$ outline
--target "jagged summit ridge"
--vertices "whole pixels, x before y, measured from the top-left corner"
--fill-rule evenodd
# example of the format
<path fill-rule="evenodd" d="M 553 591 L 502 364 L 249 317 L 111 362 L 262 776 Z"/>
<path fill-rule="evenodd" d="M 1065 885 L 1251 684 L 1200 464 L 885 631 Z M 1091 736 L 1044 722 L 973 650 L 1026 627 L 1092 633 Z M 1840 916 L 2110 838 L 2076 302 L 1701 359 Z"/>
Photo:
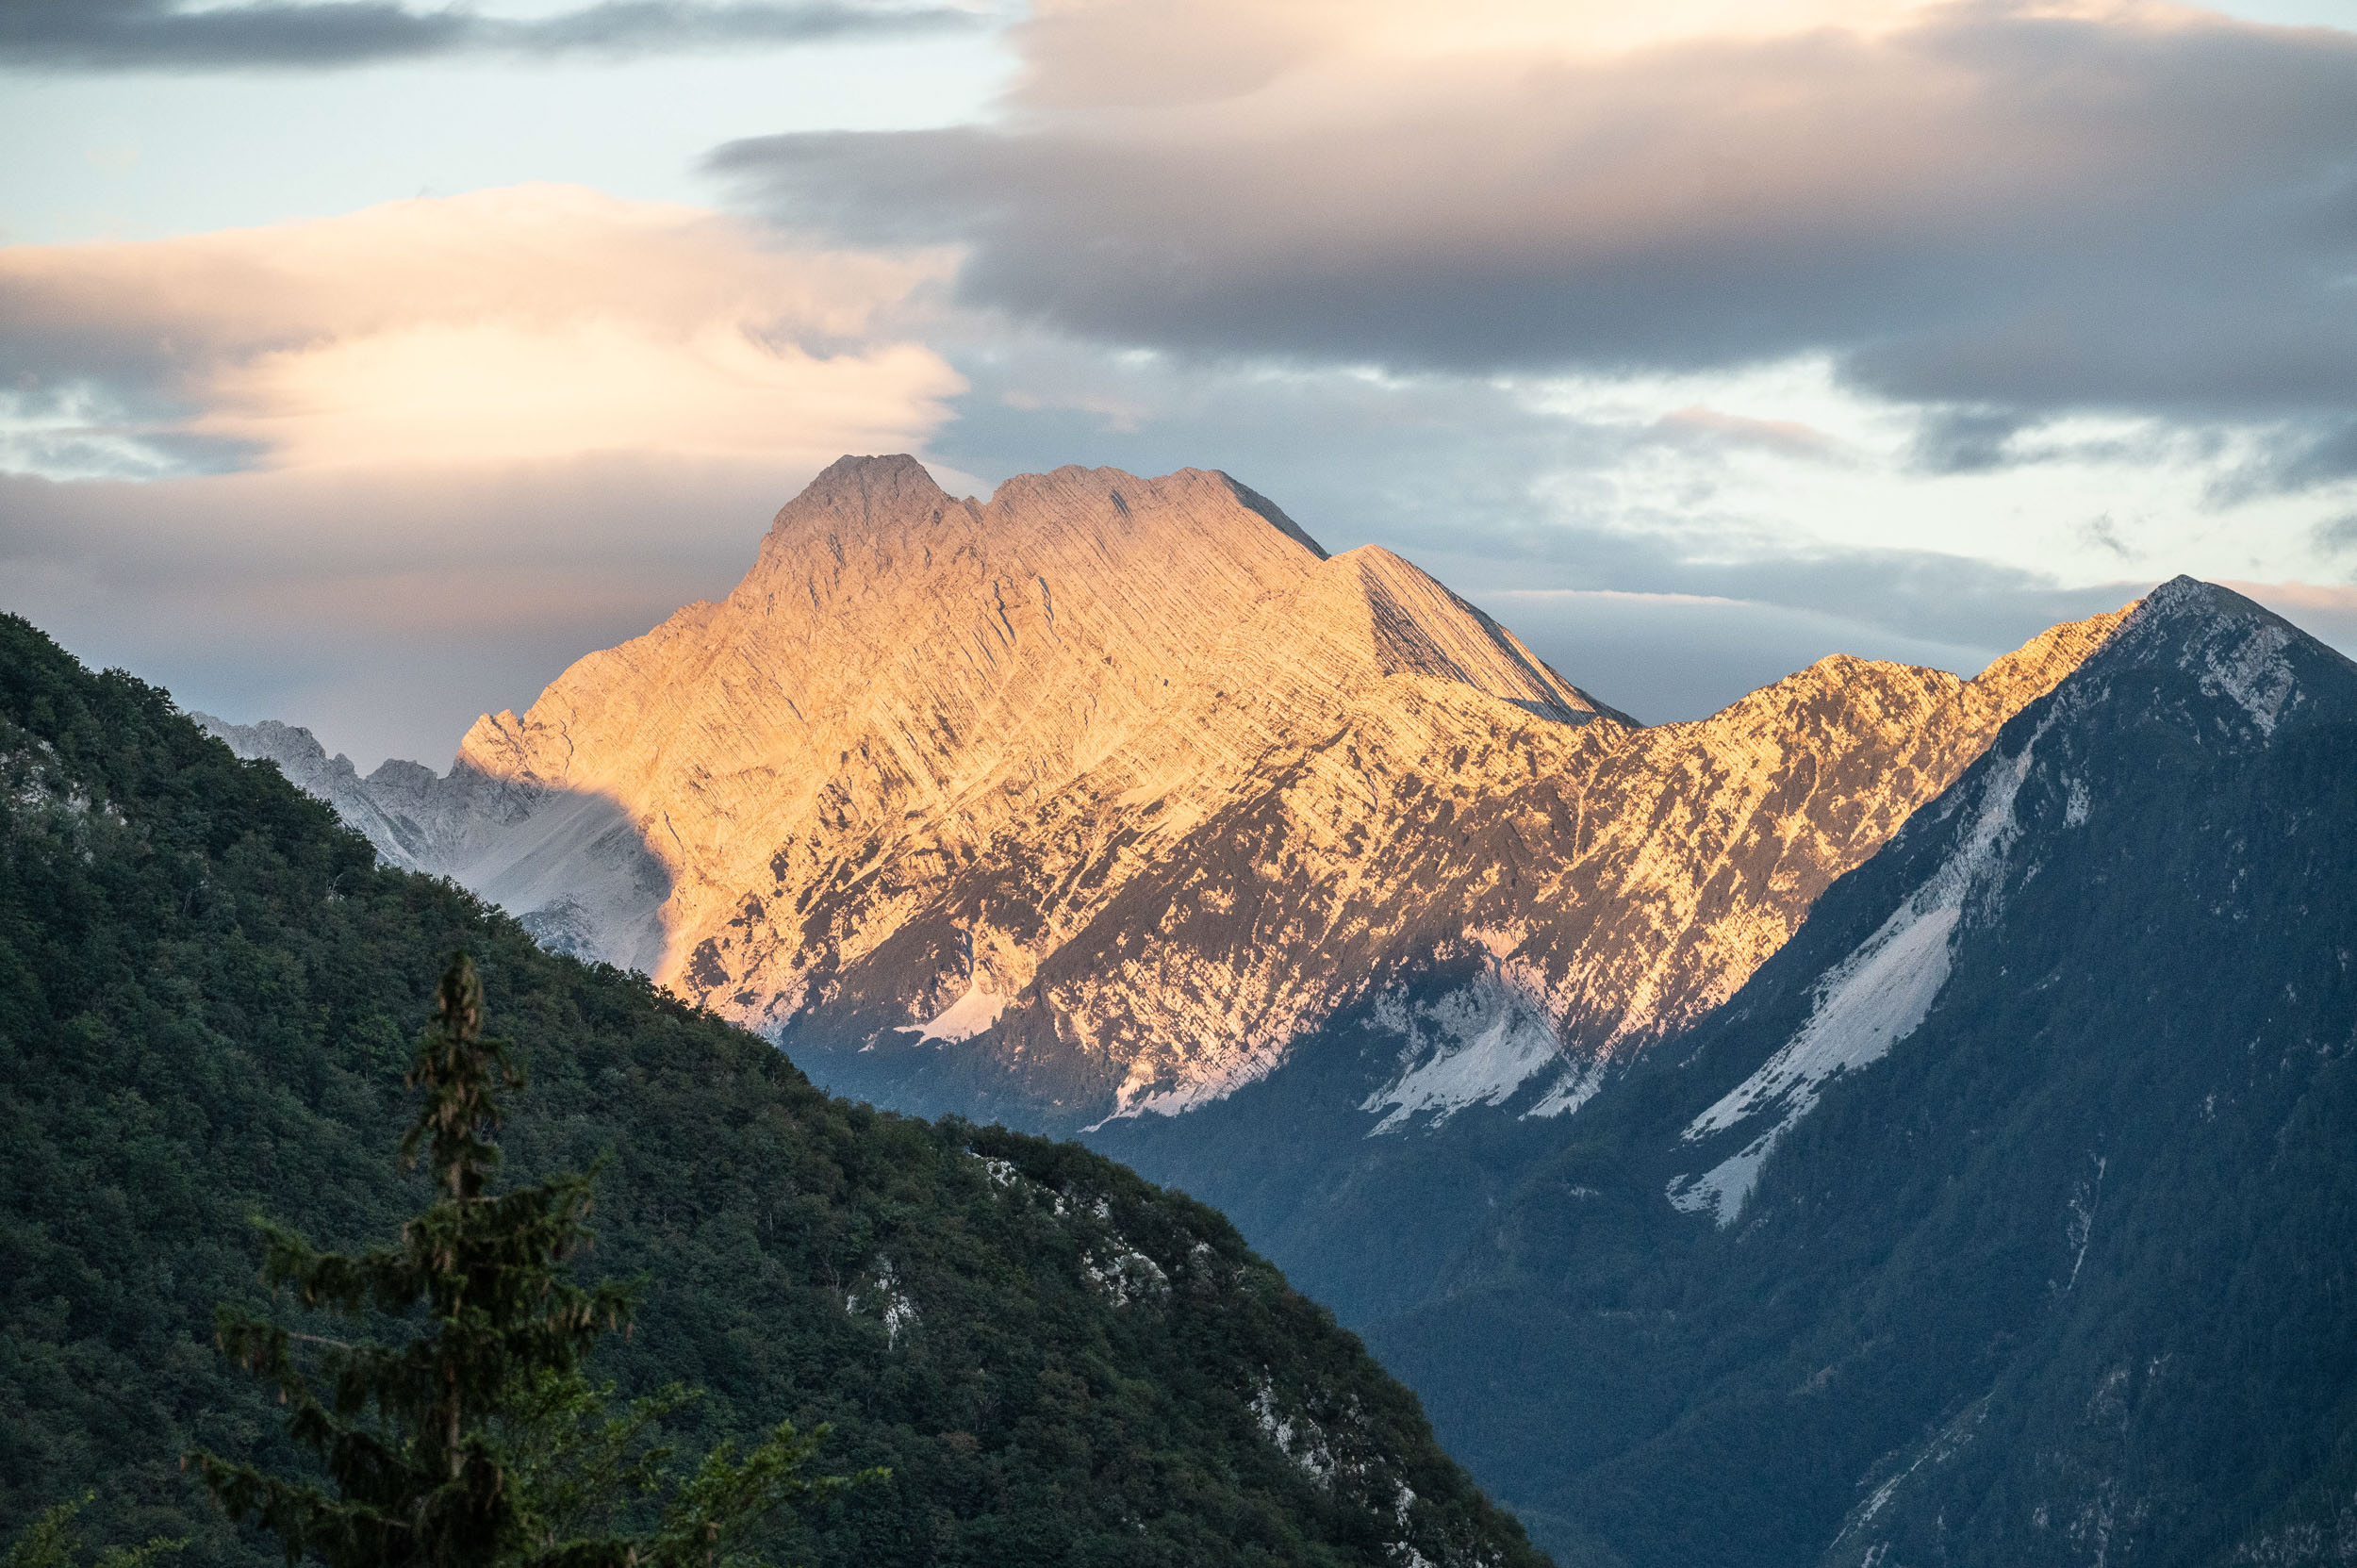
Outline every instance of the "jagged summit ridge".
<path fill-rule="evenodd" d="M 804 916 L 818 900 L 970 867 L 999 830 L 1064 793 L 1162 806 L 1161 833 L 1199 818 L 1254 759 L 1331 731 L 1344 706 L 1394 676 L 1442 684 L 1572 723 L 1601 711 L 1501 628 L 1389 552 L 1360 551 L 1334 560 L 1275 504 L 1221 473 L 1193 469 L 1148 480 L 1114 470 L 1070 468 L 1009 480 L 984 503 L 949 497 L 913 457 L 843 458 L 778 513 L 746 578 L 723 601 L 690 604 L 646 636 L 579 660 L 524 714 L 486 715 L 460 745 L 459 772 L 565 798 L 597 798 L 633 821 L 669 878 L 659 975 L 709 995 L 717 964 L 734 993 L 769 987 L 760 1011 L 801 983 L 816 933 L 774 926 L 695 955 L 715 934 L 762 924 L 780 902 Z M 816 943 L 863 950 L 889 934 L 902 900 L 898 894 Z"/>
<path fill-rule="evenodd" d="M 1212 470 L 1149 477 L 1078 466 L 1009 479 L 985 502 L 948 496 L 911 456 L 845 457 L 779 511 L 737 587 L 567 669 L 525 714 L 486 715 L 465 738 L 425 855 L 590 954 L 641 964 L 668 984 L 782 1039 L 815 1068 L 881 1100 L 1054 1121 L 1197 1106 L 1267 1075 L 1307 1033 L 1413 968 L 1478 953 L 1528 1027 L 1407 1025 L 1399 1081 L 1377 1108 L 1393 1127 L 1541 1081 L 1555 1111 L 1575 1108 L 1600 1068 L 1718 1003 L 1789 934 L 1819 888 L 1871 851 L 2110 629 L 2109 619 L 2057 630 L 1970 682 L 1941 672 L 1832 660 L 1694 725 L 1643 729 L 1551 669 L 1506 629 L 1394 553 L 1371 545 L 1331 556 L 1269 501 Z"/>

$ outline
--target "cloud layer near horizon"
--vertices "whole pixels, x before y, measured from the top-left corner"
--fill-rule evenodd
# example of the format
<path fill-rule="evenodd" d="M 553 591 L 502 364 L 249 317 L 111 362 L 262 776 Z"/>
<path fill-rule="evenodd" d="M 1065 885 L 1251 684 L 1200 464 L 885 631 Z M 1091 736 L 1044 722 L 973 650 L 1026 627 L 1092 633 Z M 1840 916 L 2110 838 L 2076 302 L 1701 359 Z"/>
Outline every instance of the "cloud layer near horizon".
<path fill-rule="evenodd" d="M 643 632 L 687 600 L 726 590 L 742 571 L 772 510 L 840 453 L 920 449 L 965 382 L 916 332 L 945 261 L 794 246 L 740 221 L 698 209 L 624 202 L 569 187 L 527 187 L 371 207 L 344 217 L 142 242 L 0 247 L 0 607 L 28 616 L 87 659 L 123 664 L 229 718 L 305 721 L 365 762 L 399 752 L 443 764 L 476 712 L 523 702 L 582 653 Z"/>
<path fill-rule="evenodd" d="M 1003 123 L 932 130 L 791 135 L 733 144 L 714 159 L 778 214 L 861 242 L 963 242 L 962 297 L 1089 339 L 1216 356 L 1467 371 L 1707 368 L 1824 352 L 1854 388 L 1911 403 L 1964 405 L 2002 421 L 2085 407 L 2290 422 L 2280 455 L 2336 470 L 2332 442 L 2357 399 L 2357 35 L 2255 25 L 2160 4 L 1955 3 L 1665 7 L 1632 32 L 1633 8 L 1599 3 L 1346 6 L 1317 0 L 1066 0 L 1017 32 L 1030 72 Z"/>
<path fill-rule="evenodd" d="M 195 6 L 181 0 L 12 0 L 0 9 L 0 66 L 73 71 L 206 71 L 337 68 L 461 54 L 613 55 L 769 43 L 799 43 L 972 25 L 978 13 L 960 6 L 883 5 L 818 0 L 709 4 L 689 0 L 609 0 L 536 17 L 501 17 L 453 6 L 420 10 L 393 0 L 267 0 L 237 5 Z"/>
<path fill-rule="evenodd" d="M 345 217 L 151 241 L 0 248 L 1 466 L 58 476 L 154 474 L 195 466 L 298 468 L 382 463 L 510 462 L 613 450 L 816 465 L 844 451 L 916 446 L 940 421 L 962 378 L 895 322 L 946 263 L 784 246 L 737 222 L 695 209 L 622 202 L 570 187 L 529 187 L 377 206 Z"/>
<path fill-rule="evenodd" d="M 170 688 L 182 703 L 244 722 L 270 717 L 314 727 L 332 751 L 348 751 L 364 769 L 389 754 L 446 767 L 468 725 L 483 711 L 525 704 L 577 657 L 643 633 L 686 602 L 726 592 L 750 565 L 773 509 L 810 477 L 811 469 L 749 461 L 600 455 L 497 466 L 284 470 L 139 482 L 0 477 L 0 609 L 24 615 L 92 665 L 120 665 Z"/>

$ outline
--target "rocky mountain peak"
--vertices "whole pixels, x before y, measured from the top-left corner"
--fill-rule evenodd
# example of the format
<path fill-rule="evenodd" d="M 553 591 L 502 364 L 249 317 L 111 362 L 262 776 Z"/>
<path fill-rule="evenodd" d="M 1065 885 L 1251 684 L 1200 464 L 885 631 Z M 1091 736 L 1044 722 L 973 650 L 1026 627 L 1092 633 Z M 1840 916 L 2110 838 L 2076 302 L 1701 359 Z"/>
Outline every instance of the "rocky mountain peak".
<path fill-rule="evenodd" d="M 861 456 L 847 454 L 827 467 L 776 515 L 772 531 L 784 532 L 807 526 L 815 520 L 867 522 L 880 517 L 899 521 L 952 503 L 921 462 L 908 454 Z"/>
<path fill-rule="evenodd" d="M 1387 1104 L 1411 1114 L 1541 1081 L 1552 1114 L 1575 1107 L 1596 1070 L 1718 1002 L 1787 937 L 1825 883 L 1866 856 L 1984 750 L 2002 724 L 2110 632 L 2110 617 L 2055 631 L 1971 682 L 1939 671 L 1833 660 L 1698 723 L 1644 729 L 1562 678 L 1505 628 L 1393 552 L 1370 545 L 1331 556 L 1273 503 L 1220 471 L 1192 469 L 1154 477 L 1075 466 L 1007 479 L 986 502 L 951 498 L 906 454 L 841 459 L 778 514 L 747 577 L 722 601 L 688 605 L 645 635 L 577 661 L 525 713 L 485 716 L 468 734 L 450 782 L 350 781 L 351 808 L 411 858 L 503 901 L 552 942 L 639 966 L 705 1004 L 779 1036 L 823 1075 L 822 1052 L 881 1079 L 849 1087 L 914 1105 L 908 1074 L 982 1073 L 1047 1119 L 1202 1105 L 1264 1076 L 1337 1012 L 1419 966 L 1486 965 L 1488 989 L 1451 1015 L 1469 1035 L 1406 1025 L 1412 1056 Z M 1506 1058 L 1469 1065 L 1456 1047 L 1493 1052 L 1492 1002 L 1515 1017 Z M 971 1086 L 923 1108 L 976 1110 Z"/>
<path fill-rule="evenodd" d="M 1410 674 L 1460 684 L 1541 717 L 1580 723 L 1604 714 L 1625 725 L 1635 722 L 1565 682 L 1500 624 L 1392 551 L 1369 544 L 1327 559 L 1316 573 L 1334 623 L 1363 642 L 1364 652 L 1383 676 Z"/>
<path fill-rule="evenodd" d="M 2155 588 L 2132 613 L 2099 656 L 2089 658 L 2071 684 L 2082 704 L 2134 689 L 2186 716 L 2201 709 L 2200 728 L 2210 733 L 2244 732 L 2264 740 L 2316 711 L 2319 692 L 2338 698 L 2357 680 L 2357 665 L 2245 596 L 2222 586 L 2182 575 Z"/>
<path fill-rule="evenodd" d="M 663 979 L 756 999 L 766 1018 L 803 1005 L 816 908 L 852 902 L 826 918 L 852 923 L 815 950 L 881 942 L 907 914 L 899 877 L 937 886 L 945 870 L 984 860 L 994 840 L 1046 814 L 1094 813 L 1121 799 L 1166 841 L 1239 784 L 1254 764 L 1329 735 L 1394 676 L 1414 677 L 1559 721 L 1602 711 L 1490 619 L 1387 551 L 1333 559 L 1278 508 L 1222 472 L 1190 469 L 1154 478 L 1079 466 L 1008 479 L 985 503 L 949 498 L 913 457 L 839 460 L 777 515 L 752 570 L 721 602 L 691 604 L 645 636 L 578 661 L 526 713 L 486 716 L 461 747 L 461 768 L 486 779 L 599 800 L 635 825 L 664 877 L 629 869 L 630 887 L 665 886 Z M 751 917 L 769 933 L 754 941 L 730 934 Z M 800 909 L 796 924 L 775 925 L 777 908 Z"/>

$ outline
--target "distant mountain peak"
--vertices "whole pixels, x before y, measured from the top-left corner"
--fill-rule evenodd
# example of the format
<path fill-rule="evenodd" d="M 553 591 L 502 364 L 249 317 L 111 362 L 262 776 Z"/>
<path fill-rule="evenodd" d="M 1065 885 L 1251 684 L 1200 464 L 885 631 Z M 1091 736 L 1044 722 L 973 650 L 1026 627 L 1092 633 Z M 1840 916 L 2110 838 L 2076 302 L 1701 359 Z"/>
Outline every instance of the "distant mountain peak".
<path fill-rule="evenodd" d="M 2075 685 L 2111 690 L 2114 683 L 2130 672 L 2172 669 L 2191 678 L 2202 697 L 2220 707 L 2211 723 L 2246 726 L 2262 738 L 2271 737 L 2283 723 L 2297 720 L 2315 705 L 2312 686 L 2319 680 L 2339 683 L 2357 675 L 2357 665 L 2274 613 L 2227 587 L 2182 575 L 2158 586 L 2140 603 L 2099 658 L 2089 660 Z"/>

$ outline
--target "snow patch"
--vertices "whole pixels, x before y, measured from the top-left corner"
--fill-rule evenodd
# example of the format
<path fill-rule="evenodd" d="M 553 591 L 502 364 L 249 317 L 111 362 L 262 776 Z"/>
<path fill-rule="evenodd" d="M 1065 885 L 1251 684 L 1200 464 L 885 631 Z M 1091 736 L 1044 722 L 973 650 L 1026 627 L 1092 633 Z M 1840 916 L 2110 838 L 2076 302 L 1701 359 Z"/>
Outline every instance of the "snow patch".
<path fill-rule="evenodd" d="M 1962 911 L 1957 905 L 1938 902 L 1927 908 L 1911 899 L 1871 938 L 1821 981 L 1811 1015 L 1801 1031 L 1753 1075 L 1693 1120 L 1683 1135 L 1689 1142 L 1731 1129 L 1775 1101 L 1788 1099 L 1796 1109 L 1786 1120 L 1795 1120 L 1815 1105 L 1817 1086 L 1837 1074 L 1877 1060 L 1920 1023 L 1949 975 L 1949 942 Z"/>
<path fill-rule="evenodd" d="M 1882 1481 L 1845 1524 L 1827 1557 L 1841 1552 L 1844 1544 L 1871 1525 L 1904 1485 L 1925 1465 L 1943 1466 L 1973 1440 L 1987 1412 L 1987 1397 L 1973 1401 L 1942 1429 L 1904 1467 Z M 1887 1541 L 1871 1543 L 1860 1559 L 1862 1568 L 1874 1568 L 1888 1554 Z"/>
<path fill-rule="evenodd" d="M 1969 904 L 1993 883 L 2018 834 L 2013 806 L 2051 716 L 2015 758 L 1998 760 L 1983 784 L 1977 811 L 1953 851 L 1862 944 L 1818 981 L 1810 1015 L 1800 1031 L 1755 1072 L 1694 1119 L 1680 1136 L 1689 1144 L 1728 1131 L 1763 1113 L 1779 1109 L 1778 1119 L 1731 1157 L 1699 1178 L 1682 1175 L 1668 1183 L 1669 1201 L 1686 1213 L 1711 1213 L 1722 1226 L 1732 1224 L 1755 1185 L 1763 1163 L 1782 1137 L 1818 1104 L 1821 1086 L 1838 1074 L 1877 1061 L 1920 1026 L 1949 977 L 1953 937 Z"/>
<path fill-rule="evenodd" d="M 1574 1109 L 1594 1092 L 1596 1070 L 1565 1064 L 1561 1038 L 1557 1031 L 1540 977 L 1519 962 L 1504 959 L 1479 933 L 1470 933 L 1488 952 L 1484 969 L 1472 984 L 1412 1010 L 1393 996 L 1381 999 L 1375 1010 L 1376 1023 L 1408 1036 L 1400 1077 L 1361 1102 L 1362 1112 L 1387 1112 L 1368 1136 L 1399 1131 L 1419 1114 L 1430 1113 L 1435 1129 L 1470 1105 L 1502 1105 L 1536 1076 L 1561 1065 L 1564 1075 L 1526 1114 L 1551 1116 Z"/>
<path fill-rule="evenodd" d="M 1731 1224 L 1755 1184 L 1760 1168 L 1783 1132 L 1791 1123 L 1788 1121 L 1769 1130 L 1745 1146 L 1743 1149 L 1699 1178 L 1676 1177 L 1668 1184 L 1667 1195 L 1673 1206 L 1684 1213 L 1706 1213 L 1714 1215 L 1722 1225 Z"/>
<path fill-rule="evenodd" d="M 979 979 L 970 982 L 968 990 L 941 1013 L 927 1022 L 895 1028 L 895 1033 L 918 1034 L 918 1045 L 937 1040 L 954 1044 L 969 1040 L 992 1029 L 1014 998 L 984 991 Z"/>
<path fill-rule="evenodd" d="M 2107 1169 L 2107 1156 L 2090 1152 L 2089 1159 L 2095 1168 L 2092 1181 L 2083 1180 L 2076 1184 L 2069 1208 L 2070 1218 L 2066 1230 L 2069 1243 L 2075 1249 L 2069 1277 L 2062 1288 L 2065 1294 L 2074 1289 L 2092 1238 L 2094 1221 L 2100 1202 L 2102 1182 Z"/>
<path fill-rule="evenodd" d="M 1601 1058 L 1585 1065 L 1568 1064 L 1561 1077 L 1524 1115 L 1525 1119 L 1552 1117 L 1575 1112 L 1599 1091 L 1603 1083 L 1606 1064 Z"/>

